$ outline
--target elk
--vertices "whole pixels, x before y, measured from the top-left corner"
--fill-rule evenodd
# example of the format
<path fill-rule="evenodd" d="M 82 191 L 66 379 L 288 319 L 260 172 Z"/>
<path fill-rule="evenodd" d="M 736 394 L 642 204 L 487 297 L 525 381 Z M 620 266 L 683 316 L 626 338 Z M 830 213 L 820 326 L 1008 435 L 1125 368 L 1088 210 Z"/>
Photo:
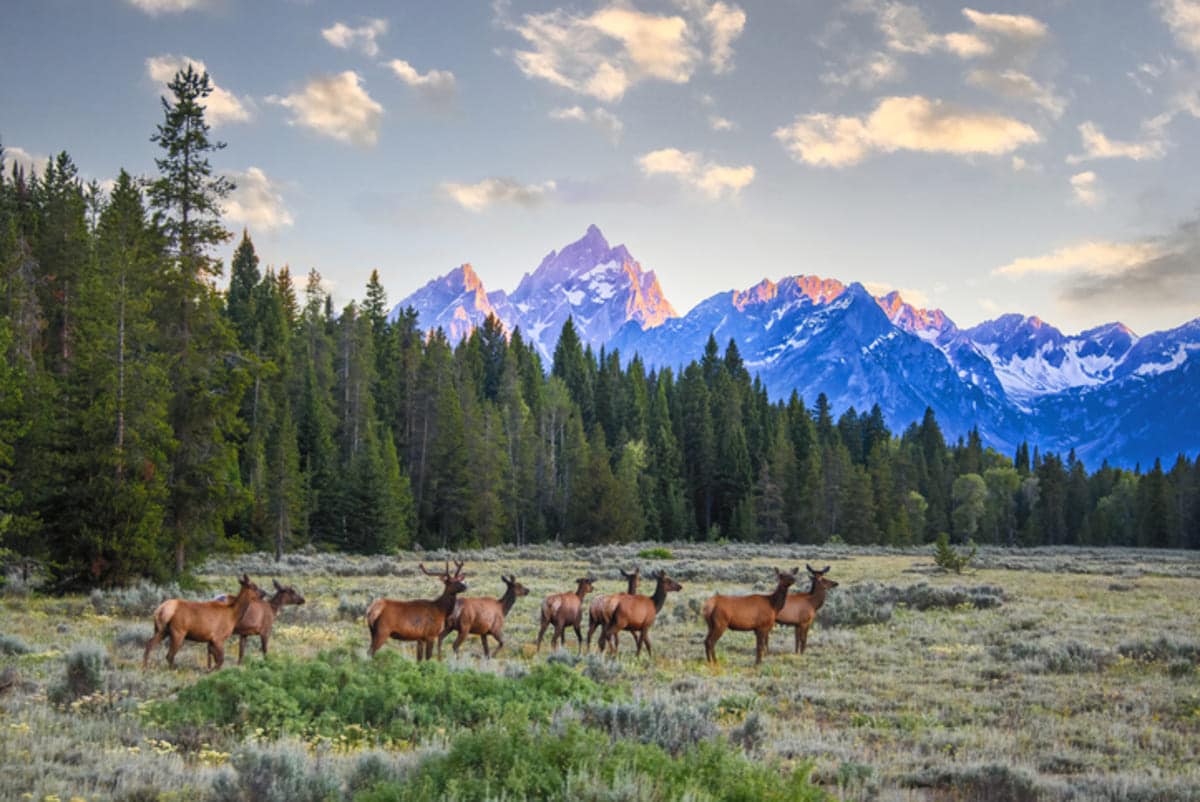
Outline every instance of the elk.
<path fill-rule="evenodd" d="M 708 627 L 705 643 L 706 660 L 711 663 L 717 663 L 715 645 L 727 628 L 736 631 L 754 631 L 756 636 L 756 665 L 760 664 L 767 651 L 770 632 L 787 600 L 787 590 L 796 582 L 797 567 L 791 573 L 776 571 L 777 586 L 771 594 L 756 594 L 741 596 L 716 595 L 706 601 L 702 613 Z"/>
<path fill-rule="evenodd" d="M 613 657 L 618 653 L 618 634 L 623 631 L 629 631 L 634 633 L 637 646 L 636 656 L 640 656 L 641 648 L 645 646 L 648 656 L 652 656 L 649 632 L 658 612 L 662 609 L 668 593 L 682 590 L 682 586 L 670 578 L 663 570 L 650 575 L 656 582 L 656 587 L 652 596 L 633 594 L 617 594 L 613 611 L 601 634 L 601 645 L 608 641 Z"/>
<path fill-rule="evenodd" d="M 169 635 L 167 663 L 173 669 L 176 654 L 185 640 L 208 643 L 209 662 L 215 662 L 215 669 L 221 668 L 224 660 L 224 645 L 247 608 L 260 594 L 259 588 L 244 574 L 239 580 L 241 586 L 236 596 L 227 601 L 188 601 L 175 598 L 163 602 L 154 612 L 154 632 L 144 649 L 143 669 L 147 668 L 151 652 Z"/>
<path fill-rule="evenodd" d="M 277 593 L 268 597 L 266 593 L 260 591 L 260 598 L 251 602 L 236 624 L 233 634 L 240 636 L 237 665 L 242 665 L 247 637 L 254 635 L 259 635 L 262 654 L 266 656 L 268 652 L 268 643 L 276 617 L 283 605 L 305 605 L 305 599 L 292 586 L 282 587 L 277 580 L 272 580 Z"/>
<path fill-rule="evenodd" d="M 453 646 L 455 655 L 469 635 L 476 634 L 480 636 L 485 658 L 489 656 L 488 635 L 497 640 L 496 655 L 504 647 L 502 632 L 505 618 L 518 597 L 528 595 L 528 589 L 516 581 L 514 576 L 501 576 L 507 589 L 500 598 L 473 598 L 459 599 L 452 614 L 447 617 L 444 630 L 439 638 L 439 645 L 453 631 L 459 632 Z"/>
<path fill-rule="evenodd" d="M 425 575 L 437 577 L 443 582 L 443 593 L 435 600 L 409 600 L 377 599 L 367 609 L 367 621 L 371 637 L 368 655 L 372 656 L 391 638 L 403 641 L 417 641 L 417 661 L 432 659 L 435 642 L 441 658 L 439 637 L 444 630 L 447 617 L 454 611 L 457 595 L 467 589 L 461 562 L 456 562 L 453 574 L 447 561 L 444 572 L 429 571 L 420 563 L 419 568 Z"/>
<path fill-rule="evenodd" d="M 589 607 L 589 621 L 586 650 L 590 651 L 593 634 L 597 628 L 602 628 L 611 617 L 619 594 L 609 594 L 594 597 Z M 627 581 L 627 595 L 637 594 L 640 577 L 640 567 L 636 567 L 631 573 L 619 568 L 620 575 Z M 604 644 L 602 640 L 599 647 L 603 651 Z"/>
<path fill-rule="evenodd" d="M 565 631 L 568 626 L 572 627 L 576 633 L 580 651 L 582 651 L 583 638 L 580 625 L 582 618 L 582 599 L 592 590 L 595 579 L 591 577 L 577 578 L 577 587 L 575 591 L 549 595 L 544 599 L 541 609 L 540 628 L 536 642 L 538 652 L 546 629 L 553 624 L 554 630 L 551 643 L 551 649 L 565 644 Z"/>
<path fill-rule="evenodd" d="M 794 653 L 802 654 L 805 650 L 809 629 L 817 613 L 824 604 L 827 590 L 838 587 L 838 583 L 826 578 L 825 574 L 830 570 L 830 565 L 819 571 L 806 564 L 806 568 L 812 580 L 810 591 L 793 593 L 789 595 L 783 608 L 775 619 L 777 624 L 794 627 L 795 639 Z"/>

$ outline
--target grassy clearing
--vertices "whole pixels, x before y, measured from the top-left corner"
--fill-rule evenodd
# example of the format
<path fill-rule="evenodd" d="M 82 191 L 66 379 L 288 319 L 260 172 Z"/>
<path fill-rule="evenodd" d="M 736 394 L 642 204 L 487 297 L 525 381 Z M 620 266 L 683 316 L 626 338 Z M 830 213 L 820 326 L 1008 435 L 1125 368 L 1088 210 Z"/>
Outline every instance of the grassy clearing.
<path fill-rule="evenodd" d="M 171 673 L 159 653 L 149 673 L 139 670 L 153 589 L 61 599 L 22 595 L 0 599 L 0 669 L 17 675 L 0 703 L 0 798 L 169 799 L 408 799 L 434 788 L 477 751 L 509 762 L 505 778 L 472 773 L 457 792 L 462 799 L 539 797 L 548 781 L 560 793 L 603 785 L 606 799 L 671 799 L 695 789 L 650 776 L 693 778 L 705 761 L 764 794 L 810 793 L 806 771 L 829 793 L 848 800 L 1135 799 L 1168 801 L 1200 798 L 1194 751 L 1200 740 L 1200 620 L 1193 614 L 1200 585 L 1200 555 L 1135 551 L 1064 551 L 980 551 L 977 569 L 957 576 L 935 572 L 928 554 L 882 550 L 670 544 L 671 557 L 639 558 L 640 546 L 561 550 L 546 547 L 465 554 L 471 595 L 501 595 L 500 574 L 514 573 L 532 591 L 510 613 L 501 660 L 485 661 L 474 637 L 458 659 L 417 668 L 412 645 L 389 645 L 374 662 L 363 659 L 368 637 L 361 613 L 372 597 L 433 597 L 437 588 L 415 568 L 446 556 L 431 552 L 394 559 L 295 554 L 279 566 L 259 555 L 211 563 L 202 579 L 208 593 L 232 590 L 237 572 L 294 582 L 309 603 L 282 611 L 267 658 L 249 652 L 246 666 L 203 678 L 204 648 L 189 643 Z M 540 597 L 571 588 L 573 577 L 594 573 L 599 593 L 624 589 L 617 570 L 637 564 L 646 572 L 663 567 L 685 587 L 670 597 L 653 631 L 655 660 L 634 659 L 627 639 L 618 661 L 576 656 L 573 632 L 566 651 L 534 653 Z M 777 629 L 768 661 L 754 669 L 752 635 L 728 632 L 718 645 L 719 667 L 704 664 L 700 607 L 711 593 L 766 592 L 773 583 L 772 569 L 807 562 L 832 563 L 836 588 L 801 657 L 792 654 L 791 630 Z M 597 759 L 544 754 L 564 740 L 579 747 L 611 744 Z M 507 731 L 513 719 L 541 722 L 532 742 Z M 707 798 L 733 798 L 710 777 Z M 338 707 L 338 687 L 354 688 L 344 709 Z M 67 665 L 75 665 L 78 691 L 69 689 Z"/>

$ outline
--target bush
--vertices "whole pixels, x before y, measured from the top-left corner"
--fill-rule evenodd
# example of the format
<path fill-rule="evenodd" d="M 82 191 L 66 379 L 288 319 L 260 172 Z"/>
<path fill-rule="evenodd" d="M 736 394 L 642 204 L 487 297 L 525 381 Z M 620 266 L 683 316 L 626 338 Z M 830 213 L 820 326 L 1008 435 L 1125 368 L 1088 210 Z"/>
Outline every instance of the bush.
<path fill-rule="evenodd" d="M 668 548 L 661 547 L 652 547 L 643 549 L 638 552 L 638 557 L 650 560 L 669 560 L 674 558 L 673 554 Z"/>
<path fill-rule="evenodd" d="M 1019 668 L 1029 673 L 1068 674 L 1102 671 L 1115 661 L 1115 655 L 1106 650 L 1093 647 L 1071 640 L 1061 642 L 1020 640 L 993 649 L 993 654 L 997 659 L 1017 662 Z"/>
<path fill-rule="evenodd" d="M 1200 644 L 1190 640 L 1177 639 L 1167 636 L 1161 636 L 1156 639 L 1122 642 L 1118 647 L 1118 653 L 1124 657 L 1142 662 L 1156 662 L 1187 661 L 1194 663 L 1200 660 Z"/>
<path fill-rule="evenodd" d="M 231 761 L 232 769 L 217 777 L 213 785 L 213 799 L 217 802 L 330 802 L 341 798 L 340 780 L 316 761 L 310 766 L 307 752 L 302 745 L 280 744 L 265 748 L 249 746 L 235 753 Z"/>
<path fill-rule="evenodd" d="M 678 755 L 699 742 L 717 737 L 719 731 L 704 710 L 697 710 L 676 700 L 666 701 L 657 699 L 648 701 L 585 706 L 582 721 L 589 726 L 603 730 L 613 738 L 630 738 L 640 742 L 656 744 L 670 754 Z"/>
<path fill-rule="evenodd" d="M 113 645 L 117 648 L 133 648 L 142 649 L 153 634 L 153 627 L 143 626 L 127 626 L 119 630 L 113 637 Z"/>
<path fill-rule="evenodd" d="M 984 765 L 930 769 L 904 778 L 901 784 L 915 788 L 925 788 L 952 789 L 955 793 L 954 798 L 970 802 L 1039 802 L 1044 797 L 1034 778 L 1025 771 L 1001 764 Z"/>
<path fill-rule="evenodd" d="M 703 741 L 676 758 L 656 745 L 624 740 L 611 741 L 604 733 L 573 723 L 549 735 L 518 716 L 509 715 L 501 722 L 457 737 L 446 754 L 429 757 L 402 783 L 388 783 L 354 796 L 356 802 L 408 802 L 452 798 L 461 802 L 507 799 L 567 800 L 616 798 L 718 800 L 737 802 L 784 800 L 803 802 L 830 799 L 824 791 L 808 782 L 808 765 L 786 774 L 773 766 L 752 762 L 721 741 Z M 604 789 L 627 789 L 625 797 L 600 796 Z"/>
<path fill-rule="evenodd" d="M 822 625 L 834 627 L 853 627 L 886 622 L 891 619 L 895 606 L 902 605 L 920 611 L 941 608 L 951 609 L 963 606 L 984 609 L 1001 606 L 1006 598 L 1003 589 L 993 585 L 938 587 L 922 582 L 908 586 L 887 586 L 875 583 L 863 583 L 831 592 L 818 614 L 818 619 Z"/>
<path fill-rule="evenodd" d="M 104 673 L 108 657 L 103 647 L 96 643 L 86 641 L 75 645 L 65 659 L 65 670 L 63 680 L 51 688 L 48 694 L 51 701 L 61 704 L 92 694 L 100 690 L 104 683 Z"/>
<path fill-rule="evenodd" d="M 96 589 L 91 592 L 89 599 L 96 613 L 103 615 L 114 615 L 126 617 L 151 616 L 161 603 L 170 598 L 179 598 L 184 595 L 178 585 L 173 584 L 163 587 L 143 582 L 135 586 L 105 590 Z"/>
<path fill-rule="evenodd" d="M 934 561 L 941 568 L 959 574 L 974 558 L 977 552 L 977 548 L 974 543 L 968 541 L 966 551 L 959 553 L 950 546 L 948 535 L 943 531 L 938 537 L 935 544 Z"/>
<path fill-rule="evenodd" d="M 613 693 L 563 665 L 535 664 L 524 676 L 511 678 L 474 670 L 455 670 L 436 662 L 415 663 L 394 651 L 385 651 L 368 660 L 341 649 L 305 661 L 292 658 L 256 662 L 238 671 L 216 672 L 179 691 L 176 700 L 151 703 L 146 712 L 151 721 L 173 730 L 214 727 L 239 734 L 259 728 L 272 735 L 283 733 L 309 738 L 346 736 L 356 742 L 394 743 L 413 740 L 435 728 L 453 726 L 473 727 L 497 718 L 504 711 L 517 708 L 531 721 L 546 721 L 561 705 L 602 700 Z"/>
<path fill-rule="evenodd" d="M 33 650 L 22 640 L 15 636 L 4 634 L 0 634 L 0 654 L 9 655 L 21 655 L 30 653 Z"/>

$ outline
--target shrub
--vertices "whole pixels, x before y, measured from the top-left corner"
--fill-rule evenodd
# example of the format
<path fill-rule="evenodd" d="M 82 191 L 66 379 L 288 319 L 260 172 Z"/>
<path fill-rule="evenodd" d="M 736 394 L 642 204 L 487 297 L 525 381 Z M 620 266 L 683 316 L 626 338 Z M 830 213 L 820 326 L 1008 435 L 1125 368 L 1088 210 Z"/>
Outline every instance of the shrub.
<path fill-rule="evenodd" d="M 509 715 L 501 722 L 457 737 L 446 754 L 429 757 L 404 782 L 385 784 L 355 796 L 356 802 L 405 802 L 453 798 L 461 802 L 507 799 L 569 800 L 614 798 L 599 795 L 598 789 L 624 788 L 631 796 L 615 798 L 721 800 L 737 802 L 784 800 L 802 802 L 830 799 L 826 793 L 809 782 L 807 764 L 787 774 L 773 766 L 752 762 L 721 741 L 703 741 L 675 758 L 657 745 L 625 740 L 611 741 L 604 733 L 572 723 L 550 738 L 518 716 Z"/>
<path fill-rule="evenodd" d="M 643 549 L 638 552 L 638 557 L 643 559 L 660 560 L 669 560 L 674 558 L 673 553 L 667 548 L 659 546 L 660 547 L 652 547 Z"/>
<path fill-rule="evenodd" d="M 1025 771 L 1001 764 L 989 764 L 972 766 L 932 768 L 909 776 L 902 780 L 902 784 L 914 788 L 937 788 L 952 789 L 955 793 L 954 798 L 972 802 L 1039 802 L 1043 796 L 1034 779 Z"/>
<path fill-rule="evenodd" d="M 656 699 L 648 701 L 585 706 L 583 713 L 584 724 L 606 731 L 613 738 L 630 738 L 643 743 L 653 743 L 675 756 L 701 741 L 717 737 L 719 731 L 703 710 L 698 710 L 676 700 L 666 701 Z"/>
<path fill-rule="evenodd" d="M 1170 662 L 1174 660 L 1184 660 L 1194 663 L 1200 660 L 1200 644 L 1190 640 L 1177 639 L 1169 636 L 1161 636 L 1152 640 L 1127 641 L 1120 644 L 1117 649 L 1119 654 L 1127 658 L 1143 662 Z"/>
<path fill-rule="evenodd" d="M 973 543 L 968 541 L 966 550 L 962 552 L 957 552 L 950 546 L 948 535 L 944 532 L 939 534 L 935 544 L 934 561 L 941 568 L 959 574 L 974 558 L 977 552 L 977 547 Z"/>
<path fill-rule="evenodd" d="M 146 643 L 153 634 L 153 628 L 145 626 L 127 626 L 119 630 L 113 637 L 113 645 L 117 648 L 125 648 L 134 647 L 138 649 L 143 649 Z"/>
<path fill-rule="evenodd" d="M 365 620 L 366 612 L 369 605 L 368 601 L 364 599 L 353 599 L 343 596 L 339 596 L 337 611 L 339 618 L 358 621 Z"/>
<path fill-rule="evenodd" d="M 85 641 L 76 645 L 66 657 L 64 677 L 59 683 L 51 687 L 48 696 L 55 703 L 65 703 L 94 693 L 102 688 L 104 681 L 104 672 L 108 657 L 103 647 L 91 641 Z"/>
<path fill-rule="evenodd" d="M 213 799 L 217 802 L 325 802 L 341 799 L 340 781 L 317 761 L 310 766 L 307 753 L 303 746 L 292 744 L 279 744 L 264 748 L 248 746 L 235 753 L 231 761 L 232 769 L 218 776 L 213 785 Z"/>
<path fill-rule="evenodd" d="M 103 615 L 116 615 L 127 617 L 150 616 L 165 599 L 182 597 L 183 593 L 178 585 L 172 584 L 162 587 L 144 582 L 134 586 L 106 590 L 96 589 L 91 592 L 89 599 L 96 613 Z"/>
<path fill-rule="evenodd" d="M 19 655 L 31 653 L 32 649 L 25 642 L 18 637 L 6 634 L 0 634 L 0 654 L 9 655 Z"/>
<path fill-rule="evenodd" d="M 358 740 L 390 743 L 413 740 L 436 727 L 475 726 L 498 717 L 503 710 L 519 709 L 532 721 L 547 721 L 553 711 L 567 703 L 582 703 L 609 697 L 613 693 L 563 665 L 536 664 L 523 676 L 512 678 L 475 670 L 456 670 L 437 662 L 415 663 L 394 651 L 385 651 L 368 660 L 341 649 L 305 661 L 292 658 L 256 662 L 238 671 L 216 672 L 181 690 L 174 701 L 151 703 L 146 712 L 151 721 L 171 729 L 216 727 L 238 733 L 259 728 L 270 734 L 336 737 L 352 732 Z"/>
<path fill-rule="evenodd" d="M 853 627 L 886 622 L 891 618 L 896 605 L 902 604 L 912 609 L 923 611 L 940 608 L 952 609 L 966 605 L 979 609 L 997 607 L 1003 604 L 1005 596 L 1003 589 L 993 585 L 939 587 L 923 582 L 907 586 L 888 586 L 868 582 L 842 588 L 830 593 L 818 614 L 818 620 L 825 626 Z"/>
<path fill-rule="evenodd" d="M 1108 651 L 1071 640 L 1059 642 L 1049 641 L 1032 641 L 1022 639 L 993 649 L 993 654 L 997 659 L 1019 663 L 1019 668 L 1029 673 L 1068 674 L 1102 671 L 1115 661 L 1115 655 Z"/>

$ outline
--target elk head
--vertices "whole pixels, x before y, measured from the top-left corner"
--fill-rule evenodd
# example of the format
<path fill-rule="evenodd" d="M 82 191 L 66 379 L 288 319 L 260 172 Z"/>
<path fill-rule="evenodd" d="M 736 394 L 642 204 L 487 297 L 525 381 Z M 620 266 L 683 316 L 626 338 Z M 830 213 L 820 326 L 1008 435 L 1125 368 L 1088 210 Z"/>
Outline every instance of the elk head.
<path fill-rule="evenodd" d="M 455 560 L 455 566 L 452 573 L 448 560 L 442 573 L 428 570 L 420 563 L 419 568 L 424 574 L 438 578 L 443 582 L 445 592 L 455 594 L 467 591 L 467 586 L 464 581 L 466 575 L 463 571 L 463 562 Z"/>
<path fill-rule="evenodd" d="M 683 590 L 682 585 L 669 577 L 665 572 L 660 570 L 651 574 L 650 578 L 655 580 L 658 587 L 660 587 L 666 592 L 674 592 Z"/>
<path fill-rule="evenodd" d="M 582 597 L 584 595 L 593 591 L 594 587 L 595 577 L 587 577 L 577 578 L 577 594 Z"/>
<path fill-rule="evenodd" d="M 290 604 L 295 605 L 305 605 L 305 598 L 291 586 L 282 586 L 278 581 L 273 579 L 272 581 L 277 593 L 277 597 L 280 602 L 281 606 Z"/>
<path fill-rule="evenodd" d="M 795 584 L 799 572 L 799 568 L 795 567 L 792 572 L 783 572 L 774 568 L 778 584 L 784 588 L 788 588 Z"/>
<path fill-rule="evenodd" d="M 838 583 L 828 579 L 825 576 L 831 568 L 827 565 L 823 570 L 814 570 L 810 565 L 806 564 L 806 568 L 812 580 L 812 585 L 810 592 L 818 589 L 819 587 L 825 590 L 838 587 Z"/>
<path fill-rule="evenodd" d="M 506 577 L 502 575 L 501 579 L 505 583 L 507 588 L 516 596 L 519 597 L 528 595 L 529 591 L 527 588 L 516 581 L 515 575 Z"/>

